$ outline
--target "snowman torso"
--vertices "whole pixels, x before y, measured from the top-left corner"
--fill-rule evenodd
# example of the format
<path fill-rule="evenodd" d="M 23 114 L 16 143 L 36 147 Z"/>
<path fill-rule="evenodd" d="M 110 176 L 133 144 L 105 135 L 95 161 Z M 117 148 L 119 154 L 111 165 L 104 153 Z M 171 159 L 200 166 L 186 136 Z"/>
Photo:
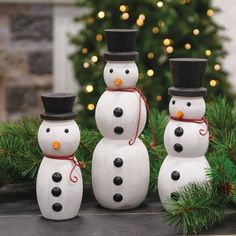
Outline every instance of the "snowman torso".
<path fill-rule="evenodd" d="M 206 173 L 209 171 L 210 167 L 207 160 L 206 160 L 205 156 L 195 157 L 196 158 L 188 157 L 180 157 L 172 156 L 168 155 L 164 161 L 162 165 L 159 173 L 158 182 L 158 189 L 160 198 L 162 203 L 166 210 L 171 210 L 170 202 L 171 198 L 178 200 L 177 192 L 184 186 L 190 183 L 202 183 L 208 180 Z"/>
<path fill-rule="evenodd" d="M 127 209 L 136 207 L 141 204 L 147 194 L 149 181 L 149 157 L 146 148 L 139 138 L 132 146 L 128 144 L 128 140 L 117 141 L 103 138 L 96 147 L 93 157 L 92 170 L 92 178 L 93 190 L 97 200 L 103 206 L 112 209 Z"/>
<path fill-rule="evenodd" d="M 135 135 L 137 127 L 139 110 L 139 96 L 138 92 L 110 91 L 106 91 L 100 98 L 97 104 L 96 110 L 96 114 L 95 114 L 97 126 L 102 135 L 107 138 L 119 140 L 126 139 L 132 139 Z M 144 128 L 146 121 L 146 111 L 145 104 L 143 100 L 141 100 L 141 111 L 140 118 L 139 135 Z"/>
<path fill-rule="evenodd" d="M 208 147 L 209 141 L 209 134 L 203 135 L 200 134 L 200 130 L 204 130 L 204 132 L 207 128 L 205 123 L 198 124 L 196 123 L 188 122 L 184 122 L 172 120 L 170 120 L 165 130 L 164 137 L 164 139 L 165 147 L 169 155 L 181 157 L 196 157 L 203 156 L 206 152 Z"/>
<path fill-rule="evenodd" d="M 56 160 L 44 157 L 41 163 L 38 173 L 36 186 L 37 192 L 37 197 L 40 209 L 44 217 L 49 219 L 60 220 L 69 219 L 75 217 L 78 213 L 81 203 L 83 191 L 83 182 L 81 172 L 78 166 L 73 172 L 72 177 L 76 176 L 79 180 L 75 183 L 70 180 L 70 173 L 73 167 L 73 162 L 69 160 Z"/>

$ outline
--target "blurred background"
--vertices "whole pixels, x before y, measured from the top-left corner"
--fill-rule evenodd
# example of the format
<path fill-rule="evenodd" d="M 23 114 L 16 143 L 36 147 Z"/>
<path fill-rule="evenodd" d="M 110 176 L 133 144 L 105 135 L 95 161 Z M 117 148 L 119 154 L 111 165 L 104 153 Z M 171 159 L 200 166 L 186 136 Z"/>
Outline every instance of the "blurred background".
<path fill-rule="evenodd" d="M 233 104 L 235 99 L 236 85 L 236 68 L 235 64 L 236 46 L 236 0 L 223 1 L 217 0 L 115 0 L 82 0 L 78 1 L 68 0 L 0 0 L 0 121 L 11 120 L 17 120 L 24 116 L 36 117 L 42 110 L 40 94 L 47 91 L 62 92 L 73 92 L 77 94 L 77 108 L 81 125 L 85 127 L 90 127 L 94 126 L 93 118 L 97 100 L 105 89 L 105 84 L 102 77 L 104 62 L 101 56 L 105 48 L 104 28 L 137 28 L 139 32 L 136 48 L 140 55 L 138 65 L 140 72 L 138 85 L 148 99 L 151 108 L 167 109 L 168 103 L 167 89 L 171 84 L 171 76 L 168 62 L 168 58 L 175 57 L 200 57 L 208 59 L 205 85 L 209 90 L 208 101 L 218 96 L 224 96 Z"/>

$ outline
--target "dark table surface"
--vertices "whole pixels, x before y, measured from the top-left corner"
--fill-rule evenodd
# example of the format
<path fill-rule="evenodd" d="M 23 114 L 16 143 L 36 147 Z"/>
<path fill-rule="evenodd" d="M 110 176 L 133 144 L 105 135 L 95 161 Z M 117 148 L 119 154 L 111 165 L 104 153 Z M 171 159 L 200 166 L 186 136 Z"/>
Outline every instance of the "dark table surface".
<path fill-rule="evenodd" d="M 93 196 L 92 191 L 90 186 L 85 186 L 82 206 L 78 217 L 69 221 L 49 221 L 41 217 L 37 204 L 34 187 L 27 185 L 11 185 L 0 188 L 0 236 L 59 236 L 132 236 L 146 236 L 144 235 L 153 236 L 177 235 L 174 227 L 166 224 L 160 216 L 163 210 L 157 196 L 153 194 L 149 195 L 143 205 L 136 209 L 125 211 L 115 211 L 104 209 L 97 204 Z M 224 222 L 201 234 L 202 235 L 236 235 L 236 212 L 232 211 L 227 217 Z"/>

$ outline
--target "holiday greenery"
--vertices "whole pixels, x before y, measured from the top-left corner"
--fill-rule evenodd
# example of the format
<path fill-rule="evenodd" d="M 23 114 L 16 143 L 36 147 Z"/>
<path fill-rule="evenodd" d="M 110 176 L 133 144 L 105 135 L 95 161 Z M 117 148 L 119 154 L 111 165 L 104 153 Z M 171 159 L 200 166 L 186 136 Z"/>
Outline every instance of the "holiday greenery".
<path fill-rule="evenodd" d="M 228 206 L 236 203 L 236 113 L 225 99 L 219 98 L 207 105 L 207 117 L 209 121 L 210 131 L 212 138 L 209 149 L 206 155 L 212 170 L 207 170 L 212 180 L 211 182 L 203 185 L 191 184 L 183 188 L 179 193 L 181 201 L 172 201 L 173 207 L 173 212 L 167 212 L 162 216 L 170 223 L 175 224 L 178 230 L 182 230 L 185 234 L 190 232 L 197 233 L 208 228 L 224 219 Z M 38 145 L 37 136 L 38 129 L 41 122 L 39 119 L 32 120 L 26 118 L 18 122 L 0 123 L 0 177 L 1 184 L 5 184 L 9 182 L 34 182 L 36 178 L 37 172 L 43 155 Z M 168 121 L 167 111 L 160 112 L 156 109 L 152 109 L 151 114 L 157 146 L 154 148 L 149 147 L 152 141 L 151 131 L 148 126 L 140 137 L 147 147 L 149 152 L 151 173 L 150 180 L 150 190 L 153 191 L 157 190 L 157 178 L 161 164 L 166 156 L 163 140 L 164 131 Z M 96 145 L 102 137 L 97 130 L 91 130 L 80 128 L 81 132 L 81 142 L 78 150 L 76 153 L 77 159 L 85 161 L 86 167 L 83 171 L 84 182 L 88 184 L 91 180 L 91 161 L 93 152 Z"/>
<path fill-rule="evenodd" d="M 225 95 L 227 100 L 232 101 L 232 95 L 230 92 L 230 86 L 227 80 L 227 74 L 221 65 L 223 58 L 226 54 L 221 43 L 226 39 L 218 35 L 222 27 L 217 24 L 212 17 L 218 10 L 213 8 L 211 0 L 167 0 L 163 1 L 155 0 L 117 0 L 113 1 L 107 0 L 77 0 L 78 7 L 89 7 L 90 9 L 86 15 L 76 18 L 85 25 L 79 35 L 72 37 L 71 41 L 76 46 L 77 50 L 71 57 L 74 65 L 75 75 L 81 87 L 78 98 L 78 102 L 82 107 L 79 112 L 79 118 L 80 124 L 84 127 L 94 127 L 93 118 L 97 101 L 106 88 L 103 79 L 103 72 L 104 62 L 102 56 L 106 46 L 105 39 L 104 30 L 108 28 L 137 28 L 139 32 L 137 39 L 136 49 L 139 53 L 138 67 L 140 72 L 138 85 L 142 90 L 144 95 L 147 97 L 150 107 L 157 107 L 161 110 L 167 107 L 168 100 L 167 89 L 171 84 L 171 75 L 169 67 L 168 59 L 175 57 L 194 57 L 207 58 L 208 62 L 205 85 L 208 89 L 208 98 L 210 101 L 214 96 Z"/>

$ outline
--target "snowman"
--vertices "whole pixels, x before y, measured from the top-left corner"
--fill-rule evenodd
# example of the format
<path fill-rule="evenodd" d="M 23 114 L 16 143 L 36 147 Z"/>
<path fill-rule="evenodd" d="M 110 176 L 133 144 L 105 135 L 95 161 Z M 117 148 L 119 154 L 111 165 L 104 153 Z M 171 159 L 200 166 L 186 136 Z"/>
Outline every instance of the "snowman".
<path fill-rule="evenodd" d="M 148 191 L 149 179 L 149 157 L 146 147 L 138 137 L 145 127 L 147 113 L 144 100 L 139 90 L 135 89 L 139 74 L 135 61 L 139 54 L 134 50 L 134 46 L 136 37 L 136 30 L 120 29 L 110 29 L 105 31 L 108 47 L 108 51 L 104 53 L 104 58 L 107 62 L 104 69 L 104 79 L 107 86 L 107 89 L 100 98 L 97 104 L 95 115 L 97 126 L 104 138 L 98 144 L 95 149 L 92 162 L 92 185 L 94 194 L 99 204 L 106 208 L 115 209 L 130 209 L 139 206 L 144 200 Z"/>
<path fill-rule="evenodd" d="M 209 137 L 207 120 L 204 117 L 206 106 L 203 98 L 207 93 L 207 89 L 202 87 L 207 60 L 203 59 L 177 58 L 175 59 L 170 59 L 170 63 L 174 85 L 174 87 L 169 88 L 169 93 L 172 97 L 169 104 L 170 120 L 165 130 L 164 137 L 164 142 L 168 155 L 165 159 L 160 169 L 158 180 L 158 190 L 161 201 L 165 209 L 169 211 L 171 210 L 170 199 L 177 201 L 179 200 L 178 191 L 184 186 L 191 183 L 203 183 L 209 180 L 207 176 L 207 171 L 210 167 L 207 160 L 204 156 L 207 150 L 209 142 Z"/>
<path fill-rule="evenodd" d="M 74 155 L 80 143 L 80 133 L 79 128 L 74 120 L 76 114 L 72 111 L 75 98 L 74 94 L 60 93 L 56 93 L 54 94 L 45 94 L 41 96 L 45 111 L 46 112 L 40 115 L 43 120 L 38 132 L 38 142 L 44 154 L 44 156 L 38 171 L 36 188 L 38 203 L 43 217 L 52 220 L 65 220 L 73 218 L 77 216 L 80 208 L 83 191 L 83 182 L 80 167 L 84 167 L 83 162 L 78 163 Z"/>

